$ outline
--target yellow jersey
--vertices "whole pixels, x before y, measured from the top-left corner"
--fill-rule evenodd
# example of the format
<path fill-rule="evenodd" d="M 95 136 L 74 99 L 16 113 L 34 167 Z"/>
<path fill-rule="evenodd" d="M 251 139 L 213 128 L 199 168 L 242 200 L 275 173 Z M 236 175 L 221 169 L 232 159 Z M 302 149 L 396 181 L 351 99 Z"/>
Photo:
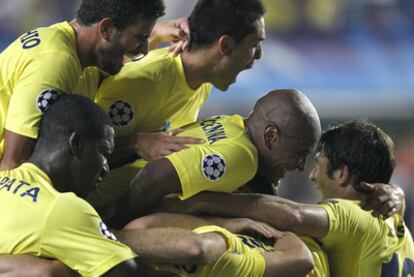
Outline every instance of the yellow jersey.
<path fill-rule="evenodd" d="M 48 27 L 40 28 L 25 33 L 7 47 L 0 55 L 0 159 L 3 153 L 5 129 L 30 138 L 37 138 L 39 120 L 42 114 L 53 101 L 62 93 L 75 93 L 94 98 L 99 80 L 99 72 L 97 68 L 89 67 L 83 73 L 77 54 L 75 30 L 66 21 Z"/>
<path fill-rule="evenodd" d="M 103 110 L 107 111 L 111 118 L 114 126 L 116 136 L 130 135 L 136 132 L 156 132 L 179 127 L 196 121 L 200 110 L 206 101 L 213 85 L 206 83 L 194 90 L 189 87 L 186 81 L 181 56 L 173 57 L 165 47 L 150 52 L 142 59 L 138 61 L 127 63 L 118 74 L 109 77 L 104 80 L 99 88 L 95 101 Z M 111 169 L 110 173 L 103 179 L 98 190 L 91 194 L 88 201 L 96 207 L 104 206 L 112 203 L 126 187 L 139 170 L 144 167 L 147 161 L 140 159 L 134 161 L 126 162 L 121 166 Z"/>
<path fill-rule="evenodd" d="M 0 172 L 0 203 L 5 207 L 0 212 L 0 254 L 24 254 L 59 260 L 83 276 L 99 276 L 123 261 L 136 257 L 135 253 L 128 247 L 118 242 L 115 237 L 107 228 L 93 208 L 86 202 L 72 193 L 60 193 L 53 188 L 51 181 L 47 175 L 35 165 L 30 163 L 25 163 L 13 170 Z"/>
<path fill-rule="evenodd" d="M 405 277 L 409 275 L 414 277 L 414 247 L 411 235 L 401 216 L 397 213 L 387 220 L 383 220 L 372 216 L 370 212 L 364 211 L 359 205 L 361 202 L 335 198 L 322 201 L 318 204 L 327 211 L 329 219 L 329 230 L 327 235 L 321 241 L 328 255 L 331 272 L 333 276 L 373 277 L 378 276 Z"/>

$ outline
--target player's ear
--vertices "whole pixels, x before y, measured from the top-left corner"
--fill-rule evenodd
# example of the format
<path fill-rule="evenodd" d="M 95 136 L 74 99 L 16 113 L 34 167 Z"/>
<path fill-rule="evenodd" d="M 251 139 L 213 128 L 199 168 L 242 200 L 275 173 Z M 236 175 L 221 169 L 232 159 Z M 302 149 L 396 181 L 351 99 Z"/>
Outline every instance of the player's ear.
<path fill-rule="evenodd" d="M 99 33 L 102 38 L 107 41 L 112 41 L 118 31 L 113 22 L 111 18 L 107 17 L 106 17 L 99 21 L 98 26 Z"/>
<path fill-rule="evenodd" d="M 268 150 L 271 150 L 277 146 L 277 145 L 280 141 L 280 134 L 279 130 L 277 126 L 273 124 L 270 124 L 266 126 L 264 130 L 264 139 L 265 145 Z"/>
<path fill-rule="evenodd" d="M 336 169 L 333 173 L 334 179 L 337 181 L 339 185 L 343 187 L 348 185 L 349 183 L 350 177 L 349 170 L 347 166 L 348 165 L 341 165 L 340 167 Z"/>
<path fill-rule="evenodd" d="M 233 52 L 236 47 L 236 42 L 233 37 L 232 37 L 228 35 L 222 35 L 218 40 L 218 46 L 219 52 L 223 55 L 229 55 Z"/>
<path fill-rule="evenodd" d="M 75 159 L 80 159 L 81 156 L 82 144 L 80 137 L 77 132 L 72 132 L 68 140 L 69 149 L 72 155 Z"/>

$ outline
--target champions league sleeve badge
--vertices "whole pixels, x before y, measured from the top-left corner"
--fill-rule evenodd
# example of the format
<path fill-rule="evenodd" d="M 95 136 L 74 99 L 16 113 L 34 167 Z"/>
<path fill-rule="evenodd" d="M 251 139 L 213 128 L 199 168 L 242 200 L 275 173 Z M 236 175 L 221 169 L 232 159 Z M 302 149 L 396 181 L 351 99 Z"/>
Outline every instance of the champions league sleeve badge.
<path fill-rule="evenodd" d="M 132 107 L 128 102 L 122 100 L 118 100 L 114 102 L 113 102 L 109 109 L 108 113 L 112 121 L 115 126 L 125 126 L 129 124 L 132 120 L 134 116 L 133 108 Z"/>
<path fill-rule="evenodd" d="M 209 154 L 205 155 L 201 163 L 201 168 L 204 176 L 207 180 L 212 181 L 217 181 L 223 177 L 226 171 L 226 163 L 224 159 L 221 155 L 215 154 Z"/>
<path fill-rule="evenodd" d="M 103 221 L 100 221 L 99 225 L 100 233 L 105 237 L 112 240 L 117 241 L 119 240 L 115 237 L 115 236 L 108 228 Z"/>
<path fill-rule="evenodd" d="M 46 112 L 47 109 L 60 97 L 61 93 L 59 91 L 49 88 L 51 89 L 46 89 L 40 92 L 38 96 L 37 95 L 36 103 L 38 110 L 42 113 Z"/>

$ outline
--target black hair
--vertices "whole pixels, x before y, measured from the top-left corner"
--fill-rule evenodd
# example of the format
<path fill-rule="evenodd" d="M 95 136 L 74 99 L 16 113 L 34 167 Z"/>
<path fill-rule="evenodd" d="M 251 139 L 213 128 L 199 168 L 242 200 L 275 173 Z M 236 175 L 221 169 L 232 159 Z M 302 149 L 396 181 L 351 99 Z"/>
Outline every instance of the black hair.
<path fill-rule="evenodd" d="M 83 0 L 77 14 L 76 18 L 79 23 L 86 26 L 89 26 L 97 22 L 106 17 L 111 18 L 116 28 L 121 29 L 136 21 L 138 17 L 148 20 L 156 19 L 164 15 L 165 6 L 162 0 Z"/>
<path fill-rule="evenodd" d="M 236 42 L 240 42 L 244 37 L 256 31 L 254 23 L 264 15 L 265 10 L 261 0 L 199 0 L 192 12 L 189 18 L 189 23 L 191 38 L 191 46 L 204 46 L 212 43 L 221 36 L 226 34 L 234 38 Z"/>
<path fill-rule="evenodd" d="M 358 120 L 332 127 L 323 133 L 317 147 L 317 151 L 322 151 L 329 161 L 328 168 L 328 176 L 332 177 L 333 171 L 345 165 L 348 167 L 353 187 L 358 191 L 361 182 L 376 183 L 389 183 L 392 174 L 395 166 L 394 149 L 394 145 L 390 137 L 378 127 L 371 122 L 364 120 Z"/>
<path fill-rule="evenodd" d="M 70 94 L 64 94 L 49 107 L 43 115 L 40 123 L 38 139 L 36 146 L 52 148 L 61 147 L 66 143 L 71 134 L 75 131 L 84 140 L 88 142 L 94 142 L 104 138 L 105 134 L 104 129 L 105 125 L 112 125 L 111 121 L 108 115 L 91 100 L 83 96 Z"/>

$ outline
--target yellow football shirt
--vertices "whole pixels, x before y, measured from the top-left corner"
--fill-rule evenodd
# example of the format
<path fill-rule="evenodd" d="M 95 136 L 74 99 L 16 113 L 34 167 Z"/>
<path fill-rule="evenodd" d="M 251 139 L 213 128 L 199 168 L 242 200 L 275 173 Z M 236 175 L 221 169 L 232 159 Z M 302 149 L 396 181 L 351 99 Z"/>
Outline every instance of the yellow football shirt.
<path fill-rule="evenodd" d="M 3 153 L 4 135 L 5 129 L 30 138 L 37 138 L 38 124 L 41 116 L 51 102 L 61 93 L 75 93 L 94 98 L 96 92 L 99 76 L 97 69 L 87 69 L 83 73 L 77 54 L 75 31 L 66 21 L 49 27 L 39 28 L 25 33 L 6 48 L 0 55 L 0 159 Z"/>
<path fill-rule="evenodd" d="M 208 98 L 212 87 L 210 83 L 205 83 L 195 90 L 191 89 L 186 82 L 181 56 L 173 57 L 166 48 L 151 51 L 146 57 L 138 61 L 127 63 L 118 74 L 106 78 L 100 86 L 95 99 L 97 104 L 109 114 L 113 122 L 116 136 L 130 135 L 136 132 L 154 132 L 163 131 L 166 127 L 173 129 L 196 121 L 201 108 Z M 106 206 L 116 200 L 139 170 L 143 168 L 147 162 L 140 159 L 113 169 L 102 181 L 98 190 L 91 194 L 88 201 L 96 207 Z"/>
<path fill-rule="evenodd" d="M 311 252 L 314 262 L 315 265 L 313 270 L 309 273 L 306 275 L 309 277 L 329 277 L 330 275 L 328 260 L 328 258 L 326 254 L 322 249 L 318 242 L 314 239 L 310 237 L 306 236 L 299 236 L 299 237 L 306 245 Z"/>
<path fill-rule="evenodd" d="M 328 255 L 331 272 L 333 276 L 373 277 L 378 276 L 386 276 L 405 277 L 409 274 L 414 277 L 414 247 L 411 235 L 401 216 L 397 214 L 386 220 L 373 217 L 370 213 L 361 209 L 358 201 L 354 201 L 342 199 L 327 199 L 318 204 L 327 211 L 329 218 L 329 230 L 327 236 L 321 240 Z"/>
<path fill-rule="evenodd" d="M 185 126 L 185 131 L 179 135 L 196 137 L 204 139 L 207 143 L 200 145 L 191 145 L 186 149 L 172 154 L 167 157 L 173 165 L 180 179 L 182 190 L 181 199 L 186 199 L 202 191 L 231 192 L 235 190 L 246 183 L 254 177 L 257 171 L 258 165 L 258 153 L 256 147 L 251 141 L 244 125 L 244 118 L 238 115 L 231 116 L 216 116 Z"/>
<path fill-rule="evenodd" d="M 60 193 L 54 189 L 48 176 L 32 163 L 25 163 L 13 170 L 0 172 L 0 203 L 5 207 L 0 212 L 0 254 L 25 254 L 48 258 L 58 259 L 69 267 L 83 276 L 99 276 L 118 264 L 136 256 L 130 248 L 118 242 L 113 234 L 108 230 L 95 211 L 89 204 L 72 193 Z"/>

